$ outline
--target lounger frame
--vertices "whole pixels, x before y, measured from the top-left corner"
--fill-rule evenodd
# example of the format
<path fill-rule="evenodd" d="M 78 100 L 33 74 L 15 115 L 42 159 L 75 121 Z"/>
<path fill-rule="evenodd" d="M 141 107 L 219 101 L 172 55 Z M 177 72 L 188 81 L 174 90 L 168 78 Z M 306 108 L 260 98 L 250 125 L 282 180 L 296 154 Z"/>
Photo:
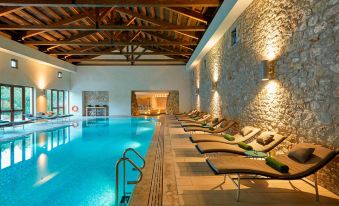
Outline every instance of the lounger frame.
<path fill-rule="evenodd" d="M 239 202 L 240 200 L 240 189 L 241 191 L 240 182 L 242 180 L 286 180 L 284 179 L 283 179 L 267 177 L 259 175 L 255 175 L 252 177 L 247 177 L 249 176 L 243 177 L 240 176 L 244 173 L 230 173 L 228 174 L 223 174 L 225 175 L 223 184 L 226 180 L 226 177 L 228 177 L 236 187 L 237 188 L 236 195 L 236 201 Z M 301 180 L 313 187 L 315 189 L 316 201 L 319 202 L 319 196 L 318 185 L 317 172 L 313 173 L 314 179 L 314 183 L 304 178 L 299 179 Z M 298 179 L 288 179 L 288 181 L 295 180 L 300 180 Z M 232 177 L 232 175 L 236 175 L 236 177 Z"/>

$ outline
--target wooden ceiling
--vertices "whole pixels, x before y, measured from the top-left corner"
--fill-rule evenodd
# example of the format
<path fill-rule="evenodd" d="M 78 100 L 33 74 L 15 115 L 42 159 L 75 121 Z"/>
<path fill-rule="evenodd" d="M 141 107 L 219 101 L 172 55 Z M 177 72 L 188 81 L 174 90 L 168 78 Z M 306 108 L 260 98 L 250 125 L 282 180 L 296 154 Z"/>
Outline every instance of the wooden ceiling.
<path fill-rule="evenodd" d="M 2 34 L 11 37 L 11 39 L 38 49 L 45 53 L 77 65 L 134 65 L 185 64 L 191 55 L 222 2 L 221 0 L 42 0 L 18 0 L 4 1 L 0 0 L 0 29 Z"/>

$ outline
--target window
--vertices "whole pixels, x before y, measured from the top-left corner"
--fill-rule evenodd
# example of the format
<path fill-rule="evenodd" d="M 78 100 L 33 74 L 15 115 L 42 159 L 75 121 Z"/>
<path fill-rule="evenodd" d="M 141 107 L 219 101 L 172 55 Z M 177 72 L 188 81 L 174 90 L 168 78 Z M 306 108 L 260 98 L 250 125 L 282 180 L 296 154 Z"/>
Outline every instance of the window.
<path fill-rule="evenodd" d="M 11 68 L 16 69 L 18 68 L 18 61 L 15 59 L 11 59 L 10 63 L 11 67 Z"/>
<path fill-rule="evenodd" d="M 236 45 L 239 41 L 238 27 L 236 27 L 232 30 L 231 31 L 231 44 L 232 46 Z"/>
<path fill-rule="evenodd" d="M 50 112 L 52 111 L 53 113 L 61 115 L 65 114 L 69 112 L 68 105 L 69 105 L 68 101 L 69 101 L 68 95 L 69 97 L 68 91 L 58 90 L 53 89 L 51 90 L 47 90 L 46 94 L 47 102 L 47 111 Z"/>
<path fill-rule="evenodd" d="M 0 109 L 0 119 L 3 120 L 13 121 L 16 120 L 23 120 L 24 118 L 24 114 L 32 114 L 34 113 L 33 108 L 33 89 L 32 87 L 28 87 L 12 85 L 7 85 L 1 84 L 0 87 L 0 96 L 1 100 Z"/>

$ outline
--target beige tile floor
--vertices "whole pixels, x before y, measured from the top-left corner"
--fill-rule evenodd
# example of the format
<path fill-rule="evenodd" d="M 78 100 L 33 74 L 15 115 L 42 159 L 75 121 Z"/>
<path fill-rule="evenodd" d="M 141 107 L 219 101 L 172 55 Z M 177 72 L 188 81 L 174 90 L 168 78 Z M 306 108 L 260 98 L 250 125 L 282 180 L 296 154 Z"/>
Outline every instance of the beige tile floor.
<path fill-rule="evenodd" d="M 169 171 L 172 165 L 172 171 L 175 175 L 175 180 L 171 184 L 165 185 L 163 205 L 192 205 L 196 206 L 205 205 L 211 206 L 216 205 L 240 205 L 244 206 L 249 205 L 253 206 L 256 205 L 289 205 L 293 206 L 302 205 L 339 205 L 339 197 L 322 187 L 319 187 L 320 197 L 320 202 L 315 202 L 315 196 L 313 187 L 300 180 L 289 181 L 271 180 L 242 181 L 241 186 L 240 202 L 236 202 L 235 197 L 235 187 L 228 178 L 223 184 L 224 176 L 215 176 L 205 162 L 205 157 L 197 152 L 193 144 L 189 141 L 188 136 L 175 122 L 177 121 L 167 120 L 167 130 L 165 130 L 166 154 L 165 162 Z M 165 180 L 173 177 L 165 176 Z M 171 198 L 165 198 L 169 193 Z M 166 191 L 166 187 L 171 188 Z"/>

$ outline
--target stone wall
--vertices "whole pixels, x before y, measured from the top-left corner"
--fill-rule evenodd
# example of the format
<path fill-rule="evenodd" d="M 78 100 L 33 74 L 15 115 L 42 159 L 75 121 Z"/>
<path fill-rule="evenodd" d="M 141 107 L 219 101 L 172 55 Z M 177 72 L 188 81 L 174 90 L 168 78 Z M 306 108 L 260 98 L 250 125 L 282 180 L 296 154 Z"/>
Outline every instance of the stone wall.
<path fill-rule="evenodd" d="M 231 28 L 238 27 L 240 40 L 235 46 L 231 46 L 230 31 L 227 31 L 223 38 L 213 47 L 197 67 L 192 70 L 192 106 L 211 113 L 215 116 L 224 116 L 239 120 L 242 125 L 255 125 L 264 130 L 273 130 L 288 136 L 287 140 L 276 149 L 274 153 L 285 153 L 293 145 L 299 142 L 311 142 L 321 144 L 331 148 L 338 148 L 339 142 L 339 45 L 339 0 L 255 0 L 237 20 Z M 339 190 L 338 157 L 319 173 L 320 184 L 338 194 Z M 259 73 L 259 67 L 262 60 L 276 60 L 275 80 L 261 81 Z M 212 91 L 212 82 L 217 82 L 217 91 Z M 196 88 L 199 88 L 199 95 L 196 95 Z"/>
<path fill-rule="evenodd" d="M 85 109 L 88 105 L 95 106 L 97 105 L 102 106 L 106 105 L 108 109 L 109 99 L 109 92 L 107 91 L 84 91 L 82 92 L 83 98 L 83 115 L 85 115 Z M 108 114 L 109 114 L 108 110 L 107 113 Z"/>
<path fill-rule="evenodd" d="M 172 114 L 179 113 L 179 91 L 173 90 L 168 92 L 170 93 L 169 94 L 167 98 L 166 109 L 166 114 Z"/>

